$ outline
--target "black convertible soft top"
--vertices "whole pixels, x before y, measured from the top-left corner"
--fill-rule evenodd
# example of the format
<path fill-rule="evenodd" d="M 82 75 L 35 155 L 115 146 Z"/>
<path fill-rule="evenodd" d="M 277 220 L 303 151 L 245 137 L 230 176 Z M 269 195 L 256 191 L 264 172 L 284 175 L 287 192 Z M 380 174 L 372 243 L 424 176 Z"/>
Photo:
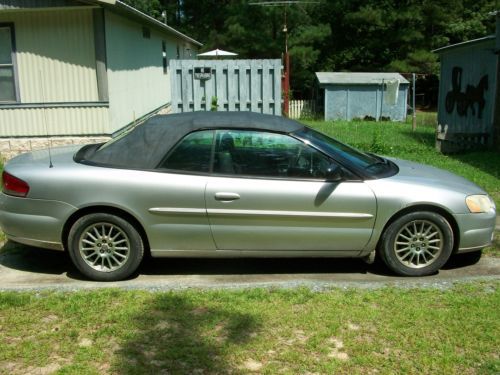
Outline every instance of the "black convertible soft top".
<path fill-rule="evenodd" d="M 171 148 L 186 135 L 194 131 L 202 129 L 256 129 L 288 134 L 304 128 L 303 124 L 283 117 L 249 112 L 208 112 L 204 111 L 169 115 L 156 115 L 134 128 L 123 136 L 119 136 L 103 147 L 99 145 L 86 146 L 79 151 L 75 157 L 75 161 L 106 166 L 124 168 L 152 169 L 156 167 Z"/>

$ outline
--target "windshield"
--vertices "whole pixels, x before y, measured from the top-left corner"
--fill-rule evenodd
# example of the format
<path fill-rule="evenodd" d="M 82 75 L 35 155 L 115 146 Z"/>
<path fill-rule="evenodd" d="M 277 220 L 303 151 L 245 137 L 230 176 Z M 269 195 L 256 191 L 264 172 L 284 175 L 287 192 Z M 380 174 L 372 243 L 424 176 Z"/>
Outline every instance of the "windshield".
<path fill-rule="evenodd" d="M 293 133 L 298 137 L 309 142 L 313 145 L 327 153 L 338 158 L 343 161 L 355 167 L 355 169 L 364 171 L 367 174 L 374 176 L 378 175 L 381 173 L 386 173 L 388 169 L 392 169 L 390 162 L 388 160 L 373 154 L 363 152 L 338 141 L 310 128 L 305 128 Z"/>

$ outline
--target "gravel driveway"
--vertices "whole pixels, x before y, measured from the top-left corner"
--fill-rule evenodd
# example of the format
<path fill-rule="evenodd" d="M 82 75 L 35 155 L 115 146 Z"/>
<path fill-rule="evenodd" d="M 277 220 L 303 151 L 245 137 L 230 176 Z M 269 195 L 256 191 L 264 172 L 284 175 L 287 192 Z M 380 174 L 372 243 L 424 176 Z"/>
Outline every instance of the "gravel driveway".
<path fill-rule="evenodd" d="M 8 243 L 3 246 L 0 255 L 0 290 L 39 290 L 43 289 L 74 290 L 108 287 L 119 287 L 129 289 L 164 290 L 191 288 L 231 288 L 270 287 L 287 288 L 303 286 L 319 289 L 334 287 L 360 287 L 373 288 L 388 285 L 394 285 L 406 287 L 447 287 L 458 281 L 489 279 L 500 279 L 500 258 L 482 257 L 479 261 L 468 256 L 456 256 L 437 274 L 421 278 L 404 278 L 392 275 L 383 267 L 376 264 L 369 265 L 358 259 L 146 259 L 139 270 L 139 274 L 126 281 L 107 283 L 86 281 L 76 270 L 65 253 L 45 250 Z"/>

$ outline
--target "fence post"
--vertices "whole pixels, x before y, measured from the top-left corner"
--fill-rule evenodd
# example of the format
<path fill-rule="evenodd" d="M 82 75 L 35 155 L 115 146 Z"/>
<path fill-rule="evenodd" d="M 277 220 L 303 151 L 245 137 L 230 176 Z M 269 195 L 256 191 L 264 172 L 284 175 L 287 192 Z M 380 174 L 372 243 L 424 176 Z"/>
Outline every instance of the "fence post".
<path fill-rule="evenodd" d="M 416 131 L 416 74 L 414 73 L 412 73 L 412 82 L 413 80 L 412 89 L 413 94 L 412 97 L 412 131 Z"/>

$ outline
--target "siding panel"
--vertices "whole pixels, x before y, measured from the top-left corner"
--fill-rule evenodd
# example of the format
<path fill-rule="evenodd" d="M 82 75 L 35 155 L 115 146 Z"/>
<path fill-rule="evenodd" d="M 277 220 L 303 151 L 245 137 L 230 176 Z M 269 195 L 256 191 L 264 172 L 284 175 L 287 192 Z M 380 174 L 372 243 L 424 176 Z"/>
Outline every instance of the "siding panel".
<path fill-rule="evenodd" d="M 0 22 L 13 22 L 15 29 L 20 96 L 22 103 L 65 102 L 86 102 L 98 100 L 92 14 L 92 9 L 73 9 L 30 12 L 8 12 L 0 14 Z"/>
<path fill-rule="evenodd" d="M 71 108 L 34 108 L 12 109 L 0 109 L 0 137 L 16 136 L 45 136 L 48 134 L 52 136 L 59 135 L 94 135 L 109 134 L 107 126 L 108 122 L 108 107 L 73 107 Z"/>

